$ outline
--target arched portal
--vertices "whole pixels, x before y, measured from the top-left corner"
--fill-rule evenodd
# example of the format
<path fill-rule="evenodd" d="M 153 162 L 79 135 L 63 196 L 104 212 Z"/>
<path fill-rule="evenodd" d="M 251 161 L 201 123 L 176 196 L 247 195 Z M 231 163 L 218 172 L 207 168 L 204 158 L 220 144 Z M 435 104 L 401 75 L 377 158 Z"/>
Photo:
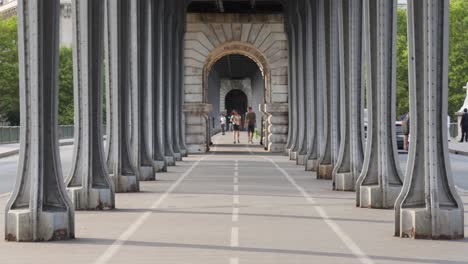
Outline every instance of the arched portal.
<path fill-rule="evenodd" d="M 209 101 L 209 79 L 213 66 L 224 57 L 241 55 L 247 57 L 254 62 L 260 70 L 264 86 L 263 96 L 259 103 L 252 106 L 258 114 L 258 120 L 264 120 L 264 136 L 265 148 L 274 152 L 282 152 L 287 139 L 288 117 L 288 59 L 287 40 L 284 25 L 284 19 L 282 14 L 266 15 L 257 14 L 253 16 L 248 14 L 207 14 L 188 13 L 187 18 L 184 52 L 184 66 L 185 70 L 184 83 L 185 94 L 184 99 L 185 126 L 186 142 L 189 153 L 206 152 L 210 138 L 210 127 L 217 123 L 212 111 L 218 108 Z"/>
<path fill-rule="evenodd" d="M 237 111 L 242 117 L 245 114 L 248 106 L 248 100 L 247 96 L 243 91 L 239 90 L 236 89 L 231 91 L 226 95 L 224 99 L 225 101 L 225 107 L 228 114 L 234 112 L 232 111 Z"/>

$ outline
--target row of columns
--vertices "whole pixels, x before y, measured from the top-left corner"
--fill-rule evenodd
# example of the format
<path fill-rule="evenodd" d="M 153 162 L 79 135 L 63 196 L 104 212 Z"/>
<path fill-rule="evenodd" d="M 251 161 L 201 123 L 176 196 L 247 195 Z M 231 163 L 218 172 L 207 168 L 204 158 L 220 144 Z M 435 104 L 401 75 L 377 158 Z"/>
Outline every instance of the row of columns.
<path fill-rule="evenodd" d="M 140 181 L 155 180 L 158 172 L 167 171 L 167 166 L 173 166 L 187 154 L 184 141 L 182 104 L 183 100 L 182 83 L 183 76 L 182 57 L 182 40 L 185 27 L 185 11 L 182 7 L 184 1 L 126 0 L 72 0 L 72 9 L 74 38 L 73 45 L 75 121 L 75 143 L 71 174 L 63 177 L 58 146 L 57 127 L 60 1 L 19 0 L 18 8 L 21 117 L 21 136 L 20 157 L 17 182 L 6 208 L 5 238 L 9 241 L 43 241 L 69 239 L 74 238 L 74 210 L 98 210 L 115 208 L 115 193 L 140 191 Z M 103 97 L 104 83 L 106 96 L 107 132 L 104 148 L 103 137 Z"/>
<path fill-rule="evenodd" d="M 396 98 L 396 32 L 397 1 L 376 0 L 296 0 L 287 5 L 286 24 L 289 39 L 290 87 L 289 130 L 286 154 L 299 165 L 304 166 L 307 171 L 315 171 L 318 179 L 330 179 L 334 191 L 356 191 L 356 206 L 364 208 L 395 209 L 395 236 L 405 237 L 441 239 L 458 239 L 464 237 L 463 205 L 454 187 L 448 158 L 447 133 L 444 124 L 447 113 L 448 67 L 448 30 L 449 0 L 408 0 L 408 23 L 410 87 L 411 142 L 408 162 L 405 175 L 401 172 L 396 144 L 395 112 Z M 364 136 L 363 110 L 366 103 L 368 112 L 367 137 Z"/>

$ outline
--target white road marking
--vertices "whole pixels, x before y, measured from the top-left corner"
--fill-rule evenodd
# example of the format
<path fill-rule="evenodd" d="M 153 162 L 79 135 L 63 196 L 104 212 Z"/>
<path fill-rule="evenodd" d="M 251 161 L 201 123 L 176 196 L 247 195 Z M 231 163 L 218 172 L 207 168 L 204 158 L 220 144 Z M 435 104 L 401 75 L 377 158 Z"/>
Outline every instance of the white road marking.
<path fill-rule="evenodd" d="M 237 258 L 230 258 L 230 262 L 228 263 L 233 264 L 239 264 L 239 259 Z"/>
<path fill-rule="evenodd" d="M 234 171 L 237 172 L 238 171 L 238 167 L 234 167 Z"/>
<path fill-rule="evenodd" d="M 238 222 L 239 216 L 239 208 L 235 207 L 233 208 L 232 217 L 232 222 Z"/>
<path fill-rule="evenodd" d="M 231 232 L 231 247 L 238 247 L 239 245 L 239 228 L 237 227 L 232 227 Z"/>
<path fill-rule="evenodd" d="M 327 213 L 322 207 L 317 205 L 317 203 L 306 191 L 306 190 L 299 185 L 297 183 L 290 175 L 273 160 L 269 158 L 263 157 L 265 159 L 271 162 L 283 175 L 302 195 L 313 207 L 324 221 L 334 232 L 342 241 L 348 248 L 362 263 L 367 264 L 374 264 L 373 260 L 369 258 L 349 236 L 340 228 L 338 224 L 329 217 Z"/>
<path fill-rule="evenodd" d="M 235 184 L 237 185 L 234 185 L 234 192 L 237 193 L 239 192 L 239 185 Z"/>
<path fill-rule="evenodd" d="M 152 213 L 151 211 L 148 211 L 142 214 L 141 214 L 139 218 L 134 221 L 112 244 L 106 250 L 95 262 L 97 264 L 101 264 L 108 263 L 112 257 L 116 254 L 125 242 L 142 226 Z M 209 156 L 204 156 L 194 163 L 185 173 L 180 176 L 176 182 L 171 185 L 169 189 L 154 202 L 149 209 L 151 210 L 158 209 L 164 201 L 178 186 L 193 170 L 194 168 L 198 166 L 200 162 L 207 158 Z"/>
<path fill-rule="evenodd" d="M 235 205 L 239 205 L 239 195 L 233 195 L 233 204 Z"/>
<path fill-rule="evenodd" d="M 234 184 L 238 184 L 238 179 L 236 176 L 233 180 Z"/>
<path fill-rule="evenodd" d="M 238 177 L 238 171 L 235 171 L 234 174 L 235 177 Z"/>

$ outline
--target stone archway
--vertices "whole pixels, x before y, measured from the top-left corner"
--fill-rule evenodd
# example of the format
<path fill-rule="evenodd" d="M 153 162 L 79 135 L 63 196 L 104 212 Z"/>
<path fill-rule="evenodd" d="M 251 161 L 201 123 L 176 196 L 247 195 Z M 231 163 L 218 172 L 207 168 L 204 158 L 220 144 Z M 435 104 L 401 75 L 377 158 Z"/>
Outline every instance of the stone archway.
<path fill-rule="evenodd" d="M 208 75 L 213 65 L 224 56 L 236 54 L 245 56 L 253 60 L 259 67 L 265 82 L 265 88 L 263 104 L 256 109 L 261 111 L 264 119 L 264 138 L 265 146 L 269 151 L 282 152 L 287 139 L 288 117 L 288 54 L 286 34 L 284 28 L 284 19 L 282 15 L 213 14 L 187 14 L 187 31 L 185 35 L 184 58 L 184 104 L 186 141 L 189 152 L 193 153 L 204 152 L 208 150 L 209 134 L 207 123 L 207 116 L 213 107 L 207 103 L 208 85 Z"/>

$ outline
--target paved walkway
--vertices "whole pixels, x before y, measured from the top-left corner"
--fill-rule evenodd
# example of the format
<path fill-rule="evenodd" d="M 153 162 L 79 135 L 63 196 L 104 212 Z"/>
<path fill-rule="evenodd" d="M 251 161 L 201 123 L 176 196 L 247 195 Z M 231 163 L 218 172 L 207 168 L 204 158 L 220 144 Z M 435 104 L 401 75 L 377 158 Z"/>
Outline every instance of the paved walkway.
<path fill-rule="evenodd" d="M 331 192 L 329 181 L 316 180 L 314 174 L 305 171 L 285 157 L 266 153 L 258 145 L 232 145 L 231 135 L 216 136 L 212 154 L 191 156 L 170 169 L 169 173 L 158 174 L 158 182 L 142 182 L 142 193 L 116 194 L 117 210 L 111 211 L 76 212 L 76 240 L 47 243 L 14 243 L 0 242 L 0 263 L 97 263 L 224 264 L 246 263 L 253 264 L 368 263 L 468 263 L 468 240 L 458 241 L 419 241 L 393 237 L 393 210 L 381 210 L 359 209 L 354 206 L 354 192 Z M 4 225 L 4 211 L 0 210 L 0 226 Z M 0 208 L 4 208 L 7 198 L 0 198 Z M 468 206 L 468 195 L 462 195 L 466 206 Z"/>
<path fill-rule="evenodd" d="M 461 143 L 457 141 L 451 141 L 453 142 L 449 142 L 449 148 L 451 153 L 456 154 L 468 156 L 468 142 L 465 142 Z"/>

